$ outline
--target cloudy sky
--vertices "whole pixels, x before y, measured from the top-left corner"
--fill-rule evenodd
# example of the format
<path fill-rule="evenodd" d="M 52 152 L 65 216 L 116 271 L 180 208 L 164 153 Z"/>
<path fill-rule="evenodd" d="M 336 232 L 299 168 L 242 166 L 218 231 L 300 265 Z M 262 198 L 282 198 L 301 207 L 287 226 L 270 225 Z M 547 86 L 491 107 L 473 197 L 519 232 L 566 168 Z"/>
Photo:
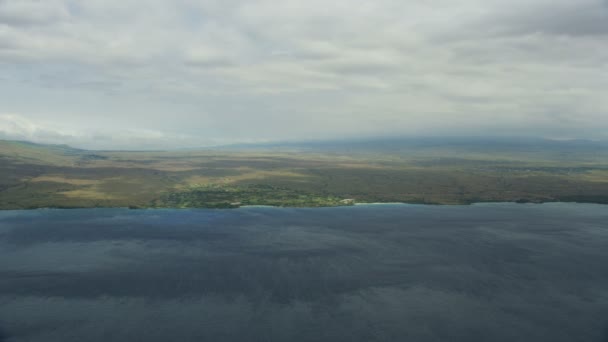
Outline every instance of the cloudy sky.
<path fill-rule="evenodd" d="M 0 0 L 0 137 L 69 144 L 94 148 L 144 148 L 201 146 L 235 142 L 313 139 L 360 136 L 499 135 L 528 135 L 555 138 L 608 139 L 608 0 L 222 0 Z"/>

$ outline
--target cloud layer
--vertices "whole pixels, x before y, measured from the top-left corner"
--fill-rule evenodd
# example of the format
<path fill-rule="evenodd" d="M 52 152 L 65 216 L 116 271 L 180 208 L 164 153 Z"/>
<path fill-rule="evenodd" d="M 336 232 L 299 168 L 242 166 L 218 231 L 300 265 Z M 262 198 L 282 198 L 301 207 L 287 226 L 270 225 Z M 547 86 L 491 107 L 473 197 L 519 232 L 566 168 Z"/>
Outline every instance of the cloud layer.
<path fill-rule="evenodd" d="M 140 1 L 0 0 L 0 113 L 9 114 L 17 121 L 52 122 L 54 127 L 74 129 L 92 146 L 104 147 L 105 142 L 94 142 L 90 132 L 95 131 L 111 136 L 127 130 L 162 132 L 157 144 L 173 148 L 184 144 L 173 136 L 188 136 L 188 144 L 205 144 L 215 140 L 228 141 L 325 138 L 362 135 L 515 134 L 565 138 L 608 138 L 608 101 L 603 94 L 608 85 L 608 3 L 604 0 L 540 0 L 392 1 L 337 0 L 329 4 L 324 1 L 162 0 Z"/>

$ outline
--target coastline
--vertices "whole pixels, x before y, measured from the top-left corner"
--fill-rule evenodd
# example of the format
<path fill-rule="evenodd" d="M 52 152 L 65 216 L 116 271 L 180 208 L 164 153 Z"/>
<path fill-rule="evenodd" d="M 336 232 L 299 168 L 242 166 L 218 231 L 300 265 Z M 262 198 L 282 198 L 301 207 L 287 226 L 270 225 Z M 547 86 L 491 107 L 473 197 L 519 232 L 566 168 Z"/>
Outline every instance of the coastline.
<path fill-rule="evenodd" d="M 438 206 L 455 207 L 478 206 L 498 204 L 531 205 L 556 204 L 586 204 L 608 206 L 608 203 L 597 202 L 557 201 L 498 201 L 485 201 L 465 203 L 430 203 L 408 202 L 358 202 L 346 205 L 320 206 L 285 206 L 263 205 L 247 205 L 228 207 L 169 207 L 147 206 L 74 206 L 47 206 L 24 208 L 0 208 L 0 212 L 5 211 L 24 211 L 47 210 L 67 210 L 100 209 L 148 210 L 230 210 L 255 208 L 298 209 L 310 209 L 360 207 L 385 206 Z"/>

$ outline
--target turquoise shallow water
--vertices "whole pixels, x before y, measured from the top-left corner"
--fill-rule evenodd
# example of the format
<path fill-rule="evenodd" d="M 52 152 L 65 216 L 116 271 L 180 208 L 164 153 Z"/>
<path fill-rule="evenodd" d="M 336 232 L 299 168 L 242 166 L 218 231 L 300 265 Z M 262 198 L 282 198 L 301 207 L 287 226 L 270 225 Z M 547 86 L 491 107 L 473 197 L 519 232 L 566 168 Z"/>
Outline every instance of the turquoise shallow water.
<path fill-rule="evenodd" d="M 571 204 L 512 204 L 506 203 L 465 206 L 371 205 L 337 208 L 301 209 L 250 207 L 233 210 L 137 210 L 117 209 L 0 211 L 0 341 L 459 341 L 608 341 L 608 206 Z"/>

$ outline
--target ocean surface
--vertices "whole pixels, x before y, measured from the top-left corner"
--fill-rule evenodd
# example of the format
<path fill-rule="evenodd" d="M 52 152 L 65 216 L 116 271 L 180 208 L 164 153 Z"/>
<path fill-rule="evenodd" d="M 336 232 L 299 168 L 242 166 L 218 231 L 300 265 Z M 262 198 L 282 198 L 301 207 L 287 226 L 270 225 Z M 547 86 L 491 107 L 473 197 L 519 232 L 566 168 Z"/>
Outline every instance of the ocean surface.
<path fill-rule="evenodd" d="M 0 211 L 0 342 L 191 341 L 349 341 L 487 341 L 608 342 L 608 206 L 575 204 L 481 204 L 469 206 L 378 205 L 337 208 L 295 209 L 255 207 L 232 210 L 137 210 L 117 209 Z"/>

